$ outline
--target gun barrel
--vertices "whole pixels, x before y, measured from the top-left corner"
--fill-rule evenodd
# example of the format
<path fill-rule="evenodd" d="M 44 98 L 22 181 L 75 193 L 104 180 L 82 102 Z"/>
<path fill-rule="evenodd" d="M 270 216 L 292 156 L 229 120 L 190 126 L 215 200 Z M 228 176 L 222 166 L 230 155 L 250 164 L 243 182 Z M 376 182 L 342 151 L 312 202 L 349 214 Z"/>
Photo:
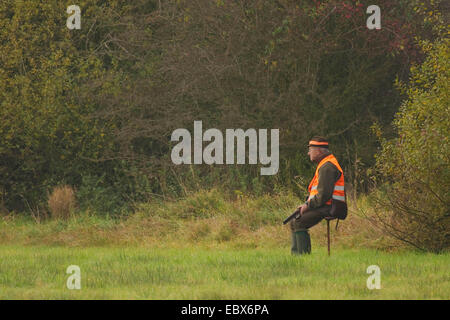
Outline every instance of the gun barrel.
<path fill-rule="evenodd" d="M 299 215 L 299 210 L 295 210 L 292 214 L 283 221 L 283 225 L 287 224 L 290 220 L 292 220 L 298 213 Z"/>

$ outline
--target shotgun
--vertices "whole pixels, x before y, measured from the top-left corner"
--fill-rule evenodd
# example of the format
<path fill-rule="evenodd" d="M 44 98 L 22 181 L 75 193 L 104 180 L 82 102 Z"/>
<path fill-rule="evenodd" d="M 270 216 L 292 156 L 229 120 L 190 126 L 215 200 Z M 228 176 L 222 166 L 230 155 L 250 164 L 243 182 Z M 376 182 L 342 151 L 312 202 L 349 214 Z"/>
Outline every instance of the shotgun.
<path fill-rule="evenodd" d="M 294 211 L 290 216 L 286 218 L 283 222 L 284 225 L 287 224 L 287 223 L 298 215 L 300 215 L 300 210 L 298 209 Z"/>

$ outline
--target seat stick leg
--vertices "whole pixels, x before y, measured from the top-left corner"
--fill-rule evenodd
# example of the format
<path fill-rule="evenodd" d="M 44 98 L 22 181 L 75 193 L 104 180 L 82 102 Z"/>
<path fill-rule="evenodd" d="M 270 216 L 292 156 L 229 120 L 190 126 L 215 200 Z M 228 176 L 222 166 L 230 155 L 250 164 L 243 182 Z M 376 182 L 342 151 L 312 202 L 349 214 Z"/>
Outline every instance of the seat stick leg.
<path fill-rule="evenodd" d="M 327 232 L 328 248 L 328 256 L 330 256 L 330 222 L 331 221 L 327 220 Z"/>

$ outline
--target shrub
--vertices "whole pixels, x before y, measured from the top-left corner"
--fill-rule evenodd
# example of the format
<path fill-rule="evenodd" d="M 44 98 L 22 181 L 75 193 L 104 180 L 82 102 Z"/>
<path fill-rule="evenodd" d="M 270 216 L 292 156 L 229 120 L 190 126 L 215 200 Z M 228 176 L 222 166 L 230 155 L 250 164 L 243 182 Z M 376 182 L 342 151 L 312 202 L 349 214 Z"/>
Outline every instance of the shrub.
<path fill-rule="evenodd" d="M 125 181 L 120 181 L 113 179 L 116 177 L 108 177 L 104 174 L 100 176 L 92 175 L 83 175 L 81 184 L 79 187 L 77 194 L 77 199 L 82 210 L 91 210 L 101 215 L 115 215 L 120 213 L 124 209 L 126 209 L 126 200 L 124 196 L 126 193 L 126 185 Z"/>
<path fill-rule="evenodd" d="M 48 205 L 52 218 L 61 219 L 66 219 L 69 217 L 76 205 L 75 196 L 75 192 L 72 187 L 67 185 L 62 186 L 55 187 L 48 200 Z"/>
<path fill-rule="evenodd" d="M 377 169 L 384 178 L 384 183 L 375 196 L 378 214 L 375 220 L 388 234 L 420 249 L 439 253 L 450 246 L 450 216 L 449 212 L 450 202 L 450 164 L 449 160 L 450 148 L 450 103 L 448 94 L 450 90 L 450 60 L 449 39 L 445 39 L 422 43 L 423 49 L 428 55 L 423 65 L 411 67 L 411 78 L 408 86 L 400 84 L 408 98 L 401 107 L 394 122 L 399 137 L 386 141 L 382 141 L 382 150 L 377 157 Z"/>

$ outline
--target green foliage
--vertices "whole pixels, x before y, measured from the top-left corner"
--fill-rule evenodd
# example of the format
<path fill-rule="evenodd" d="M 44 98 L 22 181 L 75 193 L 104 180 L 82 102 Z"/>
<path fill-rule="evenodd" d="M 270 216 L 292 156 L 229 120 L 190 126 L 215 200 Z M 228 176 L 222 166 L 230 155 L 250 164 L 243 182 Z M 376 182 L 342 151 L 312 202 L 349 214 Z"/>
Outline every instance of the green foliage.
<path fill-rule="evenodd" d="M 82 177 L 82 182 L 77 192 L 77 196 L 79 200 L 81 210 L 91 210 L 100 214 L 113 214 L 122 207 L 124 206 L 124 200 L 120 191 L 105 182 L 105 175 L 99 177 L 95 176 L 87 175 Z"/>
<path fill-rule="evenodd" d="M 411 37 L 421 25 L 409 1 L 379 0 L 383 9 L 383 30 L 366 31 L 364 8 L 369 1 L 275 2 L 263 0 L 215 1 L 159 1 L 81 0 L 76 3 L 82 8 L 82 30 L 69 30 L 66 26 L 68 0 L 26 1 L 4 0 L 0 4 L 0 195 L 7 209 L 20 211 L 44 205 L 47 192 L 57 185 L 68 184 L 77 188 L 79 205 L 104 213 L 118 213 L 135 201 L 144 200 L 151 193 L 168 199 L 186 195 L 193 190 L 214 187 L 259 195 L 291 189 L 301 198 L 314 169 L 306 156 L 306 142 L 314 134 L 328 135 L 339 160 L 345 169 L 347 181 L 365 186 L 360 171 L 372 164 L 376 141 L 367 134 L 374 117 L 382 126 L 390 123 L 398 105 L 399 95 L 392 88 L 395 77 L 416 57 Z M 170 158 L 170 132 L 181 127 L 190 128 L 194 120 L 202 120 L 206 128 L 280 128 L 280 171 L 275 177 L 261 177 L 257 166 L 195 166 L 173 167 Z M 425 13 L 431 18 L 439 19 L 439 15 Z"/>
<path fill-rule="evenodd" d="M 115 18 L 115 14 L 129 10 L 126 5 L 116 1 L 108 1 L 108 6 L 104 6 L 104 1 L 80 1 L 76 3 L 82 7 L 82 30 L 69 30 L 66 26 L 68 2 L 56 0 L 46 1 L 19 1 L 7 0 L 0 3 L 0 108 L 0 190 L 3 195 L 6 207 L 19 210 L 27 209 L 25 202 L 34 207 L 45 202 L 45 194 L 55 186 L 64 183 L 81 187 L 82 193 L 89 189 L 81 176 L 99 175 L 100 172 L 111 177 L 119 166 L 116 161 L 102 162 L 98 160 L 114 149 L 113 131 L 117 123 L 109 119 L 100 119 L 94 115 L 102 109 L 99 99 L 105 95 L 119 93 L 121 76 L 116 61 L 107 55 L 95 54 L 103 46 L 103 42 Z"/>
<path fill-rule="evenodd" d="M 82 180 L 78 188 L 76 193 L 81 210 L 87 210 L 95 212 L 102 215 L 113 215 L 126 214 L 133 210 L 133 205 L 137 202 L 142 202 L 147 200 L 152 190 L 149 181 L 146 176 L 138 174 L 135 169 L 131 169 L 121 166 L 117 166 L 112 172 L 111 176 L 104 174 L 100 175 L 88 174 L 82 176 Z M 130 175 L 129 173 L 135 173 Z"/>
<path fill-rule="evenodd" d="M 411 77 L 408 85 L 401 83 L 399 85 L 408 97 L 397 114 L 394 123 L 399 137 L 389 140 L 384 140 L 382 144 L 383 150 L 377 155 L 377 169 L 387 179 L 388 183 L 379 197 L 382 211 L 391 212 L 380 217 L 387 231 L 398 238 L 423 249 L 439 252 L 450 246 L 450 168 L 450 97 L 450 58 L 449 39 L 445 38 L 434 42 L 422 41 L 421 45 L 427 57 L 423 64 L 411 67 Z"/>

